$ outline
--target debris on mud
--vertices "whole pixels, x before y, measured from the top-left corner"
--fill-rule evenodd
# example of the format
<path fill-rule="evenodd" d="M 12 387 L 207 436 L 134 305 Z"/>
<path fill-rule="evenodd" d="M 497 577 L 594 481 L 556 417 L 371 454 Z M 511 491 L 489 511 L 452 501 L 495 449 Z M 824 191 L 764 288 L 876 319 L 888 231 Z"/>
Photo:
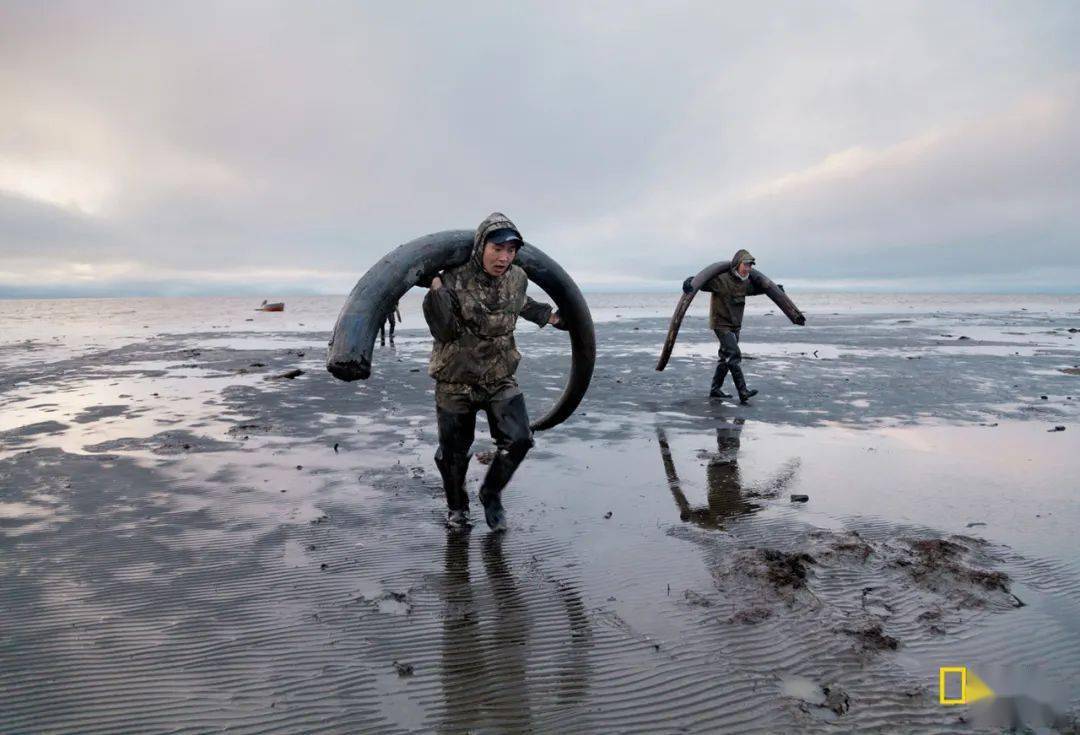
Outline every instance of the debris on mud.
<path fill-rule="evenodd" d="M 841 628 L 841 632 L 853 637 L 862 649 L 866 651 L 897 650 L 901 643 L 894 637 L 885 633 L 881 623 L 873 620 L 867 620 L 853 627 Z"/>
<path fill-rule="evenodd" d="M 997 597 L 1011 607 L 1019 607 L 1025 604 L 1010 592 L 1010 577 L 1004 572 L 985 569 L 982 565 L 991 560 L 980 551 L 985 542 L 963 536 L 954 536 L 949 539 L 932 538 L 926 539 L 900 539 L 907 546 L 907 554 L 903 553 L 892 560 L 892 565 L 903 569 L 913 581 L 925 589 L 942 595 L 955 604 L 964 608 L 978 608 L 987 606 Z"/>
<path fill-rule="evenodd" d="M 850 708 L 850 696 L 842 689 L 836 685 L 828 685 L 822 688 L 825 695 L 824 707 L 831 710 L 836 714 L 841 716 L 847 713 Z"/>
<path fill-rule="evenodd" d="M 494 451 L 475 452 L 474 457 L 477 462 L 483 465 L 490 465 L 494 457 Z"/>
<path fill-rule="evenodd" d="M 830 531 L 819 530 L 810 532 L 809 537 L 814 543 L 813 552 L 823 563 L 843 558 L 866 562 L 874 552 L 874 547 L 861 536 L 858 531 L 853 530 L 842 533 Z"/>
<path fill-rule="evenodd" d="M 702 607 L 712 607 L 712 601 L 697 592 L 688 589 L 684 591 L 684 598 L 688 605 Z"/>
<path fill-rule="evenodd" d="M 775 587 L 789 587 L 797 589 L 804 587 L 806 582 L 808 566 L 816 563 L 815 559 L 806 553 L 787 553 L 772 549 L 759 549 L 759 560 L 764 563 L 766 579 Z"/>
<path fill-rule="evenodd" d="M 395 660 L 393 663 L 394 668 L 399 677 L 408 677 L 414 675 L 414 665 L 410 663 L 400 662 Z"/>
<path fill-rule="evenodd" d="M 803 494 L 790 494 L 790 501 L 794 503 L 803 503 L 808 502 L 810 496 Z"/>
<path fill-rule="evenodd" d="M 736 613 L 729 618 L 727 622 L 748 625 L 755 625 L 766 620 L 772 616 L 772 611 L 767 608 L 761 607 L 753 607 Z"/>

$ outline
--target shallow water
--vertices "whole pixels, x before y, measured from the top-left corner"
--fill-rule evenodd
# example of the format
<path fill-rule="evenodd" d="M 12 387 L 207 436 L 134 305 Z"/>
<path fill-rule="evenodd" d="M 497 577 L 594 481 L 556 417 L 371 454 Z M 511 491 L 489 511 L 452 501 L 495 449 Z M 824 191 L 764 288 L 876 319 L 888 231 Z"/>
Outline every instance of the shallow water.
<path fill-rule="evenodd" d="M 1050 714 L 1061 730 L 1080 710 L 1080 546 L 1076 536 L 1080 378 L 1061 371 L 1079 361 L 1073 338 L 1078 319 L 1058 301 L 921 304 L 845 302 L 799 330 L 762 308 L 750 315 L 744 340 L 749 380 L 763 392 L 748 408 L 704 400 L 716 348 L 699 311 L 686 319 L 677 355 L 663 374 L 652 369 L 667 324 L 662 301 L 609 296 L 598 329 L 599 364 L 588 398 L 571 422 L 543 434 L 506 493 L 512 529 L 505 537 L 447 533 L 441 526 L 441 488 L 433 461 L 432 386 L 424 371 L 429 339 L 408 327 L 394 348 L 377 349 L 373 379 L 352 385 L 334 381 L 323 369 L 326 333 L 339 302 L 287 312 L 285 329 L 234 300 L 236 320 L 197 320 L 199 309 L 129 308 L 129 321 L 92 327 L 54 352 L 5 352 L 0 396 L 0 731 L 360 732 L 447 731 L 599 732 L 982 731 L 1014 715 Z M 522 383 L 535 416 L 559 390 L 566 370 L 565 334 L 522 327 Z M 938 666 L 964 664 L 998 690 L 998 708 L 938 704 Z M 491 448 L 481 419 L 475 451 Z M 272 378 L 293 367 L 306 372 L 294 380 Z M 485 467 L 472 463 L 472 495 Z"/>

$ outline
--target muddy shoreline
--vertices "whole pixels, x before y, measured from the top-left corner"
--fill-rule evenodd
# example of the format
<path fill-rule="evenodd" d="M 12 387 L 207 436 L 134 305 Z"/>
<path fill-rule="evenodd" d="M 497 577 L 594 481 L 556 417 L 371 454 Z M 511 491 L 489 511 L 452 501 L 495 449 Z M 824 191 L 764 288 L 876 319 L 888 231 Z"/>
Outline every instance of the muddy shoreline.
<path fill-rule="evenodd" d="M 161 333 L 119 347 L 52 361 L 8 360 L 0 382 L 0 696 L 1 732 L 450 732 L 981 731 L 1016 716 L 1068 733 L 1080 711 L 1080 576 L 1077 487 L 1080 388 L 1074 319 L 1016 312 L 1008 315 L 819 314 L 801 331 L 776 314 L 756 316 L 745 334 L 748 379 L 763 393 L 749 408 L 705 401 L 713 350 L 702 319 L 690 316 L 667 371 L 652 370 L 666 319 L 618 319 L 598 324 L 598 371 L 579 416 L 543 435 L 506 494 L 512 530 L 501 540 L 482 527 L 452 535 L 440 526 L 443 498 L 433 460 L 432 385 L 423 368 L 429 341 L 418 329 L 402 330 L 395 348 L 376 349 L 374 377 L 366 383 L 342 384 L 324 372 L 325 332 L 304 330 L 254 336 L 226 330 Z M 521 381 L 534 416 L 559 394 L 567 366 L 563 334 L 523 327 Z M 938 666 L 967 665 L 1004 687 L 996 711 L 938 703 Z M 474 461 L 468 478 L 471 496 L 485 467 Z M 482 420 L 474 452 L 490 449 Z"/>

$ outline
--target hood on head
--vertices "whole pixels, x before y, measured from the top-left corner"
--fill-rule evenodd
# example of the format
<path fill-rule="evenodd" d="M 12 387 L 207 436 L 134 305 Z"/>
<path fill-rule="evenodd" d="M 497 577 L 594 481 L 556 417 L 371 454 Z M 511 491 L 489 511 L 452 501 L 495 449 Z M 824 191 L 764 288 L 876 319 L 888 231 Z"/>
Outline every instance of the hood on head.
<path fill-rule="evenodd" d="M 739 249 L 731 259 L 731 270 L 735 271 L 741 263 L 747 262 L 752 266 L 755 264 L 756 260 L 748 250 L 744 249 Z"/>
<path fill-rule="evenodd" d="M 497 230 L 504 229 L 510 229 L 517 233 L 524 244 L 524 239 L 515 224 L 505 215 L 499 212 L 493 212 L 480 223 L 476 230 L 473 243 L 472 262 L 482 269 L 483 263 L 483 249 L 489 235 Z"/>

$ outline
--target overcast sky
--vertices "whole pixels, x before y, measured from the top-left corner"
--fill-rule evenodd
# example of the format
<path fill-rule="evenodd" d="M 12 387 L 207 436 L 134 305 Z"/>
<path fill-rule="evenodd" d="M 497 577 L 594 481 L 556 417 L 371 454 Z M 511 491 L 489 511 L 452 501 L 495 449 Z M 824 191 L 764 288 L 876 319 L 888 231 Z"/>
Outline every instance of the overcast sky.
<path fill-rule="evenodd" d="M 661 2 L 221 2 L 4 2 L 0 5 L 0 295 L 155 293 L 344 293 L 377 257 L 403 241 L 437 230 L 473 227 L 492 210 L 506 211 L 532 240 L 589 287 L 629 289 L 666 286 L 743 246 L 752 250 L 763 272 L 794 287 L 1080 291 L 1080 2 L 777 3 Z"/>

